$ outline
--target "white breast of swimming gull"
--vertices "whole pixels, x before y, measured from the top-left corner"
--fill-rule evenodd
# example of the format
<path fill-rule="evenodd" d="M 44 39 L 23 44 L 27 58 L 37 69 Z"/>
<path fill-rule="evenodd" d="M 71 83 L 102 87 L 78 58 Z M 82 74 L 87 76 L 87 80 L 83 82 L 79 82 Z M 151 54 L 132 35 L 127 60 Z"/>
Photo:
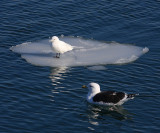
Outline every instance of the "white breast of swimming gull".
<path fill-rule="evenodd" d="M 52 42 L 52 47 L 53 51 L 57 52 L 56 53 L 56 57 L 58 58 L 61 56 L 59 55 L 69 51 L 73 50 L 73 46 L 71 46 L 71 45 L 60 40 L 59 39 L 57 36 L 53 36 L 51 40 L 49 41 Z"/>
<path fill-rule="evenodd" d="M 88 88 L 89 90 L 87 97 L 87 101 L 90 103 L 98 104 L 103 105 L 121 105 L 125 102 L 129 100 L 135 98 L 133 97 L 139 94 L 128 94 L 124 92 L 107 91 L 100 91 L 100 87 L 99 84 L 95 83 L 90 83 L 86 86 L 82 86 Z"/>

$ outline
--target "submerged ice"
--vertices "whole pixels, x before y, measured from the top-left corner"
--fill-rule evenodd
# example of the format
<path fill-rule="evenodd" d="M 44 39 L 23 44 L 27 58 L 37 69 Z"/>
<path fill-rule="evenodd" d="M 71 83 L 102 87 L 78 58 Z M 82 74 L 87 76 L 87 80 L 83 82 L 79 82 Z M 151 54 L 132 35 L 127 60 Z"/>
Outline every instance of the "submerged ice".
<path fill-rule="evenodd" d="M 20 56 L 25 59 L 28 62 L 34 65 L 43 66 L 57 67 L 70 66 L 86 66 L 95 65 L 116 64 L 120 64 L 132 62 L 139 58 L 142 54 L 146 53 L 150 49 L 127 44 L 122 44 L 114 42 L 110 42 L 110 43 L 93 40 L 89 39 L 85 39 L 77 37 L 60 37 L 60 41 L 61 40 L 75 47 L 73 50 L 62 54 L 60 58 L 55 58 L 55 54 L 51 47 L 51 42 L 49 42 L 49 39 L 36 42 L 29 42 L 21 44 L 14 46 L 11 47 L 11 50 L 22 55 Z"/>

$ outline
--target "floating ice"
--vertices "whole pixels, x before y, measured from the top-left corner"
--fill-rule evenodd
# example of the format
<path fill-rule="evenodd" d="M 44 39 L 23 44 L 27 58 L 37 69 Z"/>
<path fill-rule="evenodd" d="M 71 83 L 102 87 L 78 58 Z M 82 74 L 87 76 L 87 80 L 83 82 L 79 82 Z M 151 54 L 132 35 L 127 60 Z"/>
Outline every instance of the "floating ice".
<path fill-rule="evenodd" d="M 101 65 L 102 66 L 93 66 L 87 67 L 88 69 L 93 71 L 106 70 L 107 68 L 106 67 Z"/>
<path fill-rule="evenodd" d="M 51 46 L 51 42 L 50 44 L 49 39 L 36 42 L 29 42 L 14 46 L 11 47 L 11 50 L 17 53 L 20 53 L 22 58 L 23 58 L 28 62 L 34 65 L 43 66 L 57 67 L 72 66 L 87 66 L 94 65 L 115 64 L 120 64 L 132 62 L 139 58 L 141 55 L 149 51 L 149 49 L 127 44 L 122 44 L 114 42 L 110 42 L 110 43 L 93 40 L 89 39 L 85 39 L 77 37 L 60 37 L 60 41 L 61 40 L 73 46 L 81 47 L 81 49 L 74 49 L 71 51 L 62 54 L 60 58 L 54 58 L 55 54 L 52 49 Z"/>

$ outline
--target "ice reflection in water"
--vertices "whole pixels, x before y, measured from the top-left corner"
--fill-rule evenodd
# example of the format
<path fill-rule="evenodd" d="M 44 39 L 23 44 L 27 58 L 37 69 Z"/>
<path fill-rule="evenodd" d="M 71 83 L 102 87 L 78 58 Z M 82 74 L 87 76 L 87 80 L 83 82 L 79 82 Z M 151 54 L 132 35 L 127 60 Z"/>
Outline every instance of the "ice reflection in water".
<path fill-rule="evenodd" d="M 60 82 L 57 81 L 60 79 L 62 79 L 63 75 L 63 74 L 67 72 L 68 67 L 58 67 L 54 68 L 51 68 L 51 73 L 49 77 L 51 79 L 52 83 L 52 85 L 56 85 Z"/>
<path fill-rule="evenodd" d="M 58 67 L 56 68 L 51 68 L 51 72 L 49 78 L 51 79 L 52 83 L 51 84 L 53 85 L 53 89 L 51 90 L 52 94 L 50 95 L 51 99 L 51 101 L 54 101 L 54 94 L 56 94 L 60 92 L 59 88 L 60 89 L 65 88 L 62 86 L 57 86 L 62 83 L 59 81 L 62 80 L 64 76 L 64 75 L 68 70 L 68 68 L 66 67 Z"/>

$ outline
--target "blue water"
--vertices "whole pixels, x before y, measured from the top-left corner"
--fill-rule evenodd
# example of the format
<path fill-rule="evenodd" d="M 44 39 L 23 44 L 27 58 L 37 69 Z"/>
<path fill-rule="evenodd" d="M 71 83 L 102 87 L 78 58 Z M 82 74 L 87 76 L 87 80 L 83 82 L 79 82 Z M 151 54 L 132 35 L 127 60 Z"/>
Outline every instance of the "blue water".
<path fill-rule="evenodd" d="M 116 132 L 126 132 L 147 133 L 160 131 L 160 112 L 159 108 L 160 102 L 160 87 L 159 83 L 160 79 L 160 18 L 160 0 L 146 0 L 140 1 L 136 0 L 112 1 L 60 1 L 56 1 L 48 0 L 44 1 L 34 0 L 16 0 L 12 1 L 6 0 L 1 0 L 0 3 L 0 73 L 0 132 L 5 133 L 27 133 L 76 132 L 82 133 L 87 132 L 107 133 Z M 10 51 L 10 47 L 26 42 L 31 42 L 43 40 L 55 35 L 59 36 L 63 34 L 66 36 L 79 36 L 85 38 L 92 38 L 101 41 L 113 41 L 121 43 L 134 44 L 140 47 L 147 47 L 151 50 L 134 62 L 122 65 L 104 65 L 105 69 L 90 69 L 86 66 L 76 67 L 70 67 L 56 68 L 35 66 L 27 62 L 18 54 Z M 109 90 L 124 91 L 128 93 L 139 93 L 140 95 L 133 100 L 129 101 L 115 110 L 111 110 L 104 107 L 94 106 L 87 103 L 85 99 L 88 91 L 80 87 L 84 84 L 88 84 L 90 82 L 98 82 L 103 90 Z"/>

